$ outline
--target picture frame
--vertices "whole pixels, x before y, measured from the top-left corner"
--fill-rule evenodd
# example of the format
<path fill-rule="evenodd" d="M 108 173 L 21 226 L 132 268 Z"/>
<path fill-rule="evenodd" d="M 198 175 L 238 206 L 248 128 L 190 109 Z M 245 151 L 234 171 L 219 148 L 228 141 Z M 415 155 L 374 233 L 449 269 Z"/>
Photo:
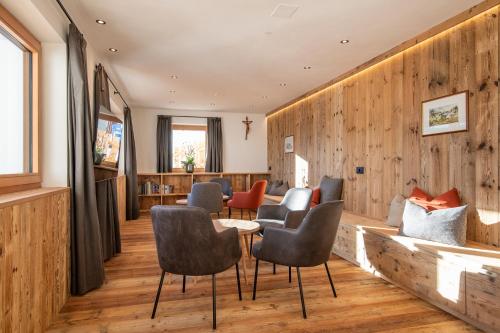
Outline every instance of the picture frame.
<path fill-rule="evenodd" d="M 450 133 L 464 132 L 468 130 L 468 106 L 469 92 L 468 90 L 440 97 L 422 102 L 422 137 Z"/>
<path fill-rule="evenodd" d="M 285 154 L 288 153 L 293 153 L 294 151 L 294 136 L 286 136 L 284 140 L 284 150 Z"/>

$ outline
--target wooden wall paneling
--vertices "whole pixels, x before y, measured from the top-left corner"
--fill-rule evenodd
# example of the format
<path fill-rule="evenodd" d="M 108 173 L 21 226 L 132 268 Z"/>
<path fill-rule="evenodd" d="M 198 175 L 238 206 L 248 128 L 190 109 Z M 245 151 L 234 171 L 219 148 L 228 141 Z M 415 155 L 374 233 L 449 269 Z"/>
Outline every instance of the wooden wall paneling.
<path fill-rule="evenodd" d="M 220 178 L 221 176 L 221 174 L 202 174 L 196 175 L 197 174 L 193 175 L 193 182 L 209 182 L 211 179 L 216 178 Z"/>
<path fill-rule="evenodd" d="M 393 197 L 397 194 L 403 192 L 402 168 L 403 139 L 403 123 L 402 119 L 403 99 L 403 55 L 397 55 L 392 62 L 385 64 L 384 76 L 383 103 L 384 101 L 383 112 L 384 125 L 382 134 L 383 138 L 383 170 L 382 213 L 381 217 L 386 218 L 387 212 Z"/>
<path fill-rule="evenodd" d="M 270 180 L 270 176 L 267 174 L 250 174 L 249 177 L 249 188 L 251 188 L 251 187 L 256 181 L 261 180 L 265 180 L 269 181 Z"/>
<path fill-rule="evenodd" d="M 355 87 L 352 79 L 347 79 L 343 88 L 343 95 L 344 115 L 345 123 L 346 125 L 344 133 L 344 158 L 345 162 L 343 166 L 344 182 L 344 191 L 343 195 L 344 201 L 344 208 L 351 211 L 355 211 L 354 205 L 355 181 L 355 171 L 353 167 L 354 163 L 354 154 L 356 131 L 355 121 L 354 102 L 356 100 Z"/>
<path fill-rule="evenodd" d="M 422 98 L 426 100 L 450 94 L 449 83 L 449 63 L 450 58 L 449 47 L 449 33 L 445 33 L 436 38 L 422 43 L 422 52 L 426 55 L 421 58 L 421 71 L 424 75 L 421 78 L 421 88 L 423 93 Z M 448 149 L 449 151 L 449 139 L 452 134 L 446 135 L 438 135 L 423 137 L 421 141 L 421 175 L 422 185 L 431 193 L 436 195 L 444 192 L 449 189 L 448 177 L 446 176 L 449 172 Z"/>
<path fill-rule="evenodd" d="M 467 239 L 476 239 L 475 232 L 475 225 L 479 220 L 475 206 L 476 199 L 475 194 L 476 171 L 475 170 L 475 126 L 469 126 L 469 131 L 451 134 L 449 142 L 449 186 L 460 189 L 460 194 L 462 201 L 468 203 L 469 207 L 467 213 L 468 226 L 467 235 Z M 451 30 L 449 35 L 450 41 L 450 88 L 451 94 L 469 89 L 469 109 L 468 118 L 469 124 L 476 124 L 476 81 L 474 59 L 475 61 L 475 42 L 474 21 L 468 21 L 461 26 Z"/>
<path fill-rule="evenodd" d="M 498 88 L 496 84 L 499 77 L 498 68 L 498 17 L 497 12 L 489 11 L 480 15 L 475 22 L 476 40 L 476 57 L 475 61 L 477 94 L 476 125 L 476 205 L 480 220 L 476 225 L 476 237 L 490 244 L 500 245 L 498 241 L 499 234 L 498 225 L 499 218 L 498 213 L 499 206 L 498 185 L 499 159 L 498 150 L 499 146 L 498 123 Z"/>
<path fill-rule="evenodd" d="M 345 121 L 344 114 L 343 93 L 344 87 L 343 83 L 340 83 L 331 88 L 331 98 L 330 113 L 328 119 L 330 126 L 329 128 L 330 132 L 330 137 L 333 141 L 333 145 L 331 151 L 332 156 L 329 170 L 331 170 L 333 176 L 339 178 L 343 178 L 345 159 L 343 143 L 345 131 Z M 329 146 L 328 141 L 324 144 Z"/>
<path fill-rule="evenodd" d="M 126 222 L 126 176 L 124 175 L 119 175 L 116 180 L 117 201 L 119 222 L 121 226 L 123 224 Z"/>
<path fill-rule="evenodd" d="M 391 198 L 399 192 L 407 196 L 416 185 L 436 195 L 456 186 L 465 202 L 469 205 L 468 218 L 468 239 L 500 246 L 500 200 L 498 179 L 500 175 L 499 141 L 500 137 L 498 92 L 499 64 L 499 6 L 483 13 L 370 68 L 346 78 L 323 91 L 317 92 L 268 117 L 269 160 L 273 178 L 286 179 L 293 187 L 295 174 L 295 162 L 292 154 L 283 155 L 283 140 L 285 136 L 295 135 L 295 153 L 309 162 L 309 185 L 316 186 L 322 174 L 341 175 L 345 179 L 344 192 L 345 208 L 358 214 L 379 218 L 385 218 Z M 422 101 L 454 93 L 469 89 L 469 132 L 422 137 L 421 133 Z M 365 175 L 355 173 L 355 166 L 365 166 Z"/>
<path fill-rule="evenodd" d="M 5 266 L 6 268 L 5 259 L 5 255 L 6 251 L 5 246 L 5 239 L 6 231 L 4 226 L 0 225 L 0 267 L 2 268 L 0 271 L 0 281 L 6 281 L 6 277 Z M 4 331 L 7 324 L 5 320 L 5 314 L 7 313 L 6 308 L 7 304 L 5 296 L 4 288 L 3 283 L 0 287 L 0 293 L 3 297 L 0 297 L 0 328 Z M 0 221 L 7 221 L 11 219 L 12 209 L 0 209 Z"/>
<path fill-rule="evenodd" d="M 246 182 L 247 175 L 245 174 L 233 174 L 225 173 L 223 178 L 229 178 L 231 181 L 232 186 L 234 192 L 243 192 L 247 191 L 247 180 Z"/>
<path fill-rule="evenodd" d="M 2 332 L 41 332 L 53 322 L 68 298 L 69 292 L 69 191 L 59 189 L 32 200 L 3 205 L 0 209 L 0 307 L 2 315 L 0 319 L 0 327 Z"/>
<path fill-rule="evenodd" d="M 421 46 L 417 45 L 412 51 L 403 52 L 403 111 L 402 115 L 403 131 L 403 151 L 402 155 L 403 171 L 403 195 L 409 195 L 414 187 L 418 185 L 421 186 L 420 177 L 420 153 L 421 127 L 421 102 L 420 75 L 419 66 L 421 55 Z"/>
<path fill-rule="evenodd" d="M 367 122 L 366 133 L 367 137 L 366 168 L 367 174 L 363 178 L 367 179 L 366 183 L 368 199 L 367 210 L 368 215 L 378 218 L 382 218 L 384 214 L 382 185 L 383 187 L 383 160 L 384 156 L 383 152 L 384 122 L 384 89 L 390 82 L 390 76 L 386 75 L 386 70 L 389 66 L 385 63 L 376 70 L 369 71 L 367 76 L 368 92 L 366 103 L 367 103 Z"/>
<path fill-rule="evenodd" d="M 354 87 L 357 98 L 354 103 L 355 107 L 354 111 L 355 117 L 355 146 L 353 147 L 354 153 L 354 165 L 350 165 L 350 169 L 352 170 L 357 166 L 366 166 L 366 147 L 367 141 L 366 134 L 367 112 L 368 105 L 366 92 L 368 79 L 366 75 L 360 75 L 359 80 L 356 80 Z M 354 209 L 362 214 L 367 214 L 367 200 L 368 196 L 367 189 L 367 174 L 361 175 L 355 174 L 355 194 L 353 200 Z"/>

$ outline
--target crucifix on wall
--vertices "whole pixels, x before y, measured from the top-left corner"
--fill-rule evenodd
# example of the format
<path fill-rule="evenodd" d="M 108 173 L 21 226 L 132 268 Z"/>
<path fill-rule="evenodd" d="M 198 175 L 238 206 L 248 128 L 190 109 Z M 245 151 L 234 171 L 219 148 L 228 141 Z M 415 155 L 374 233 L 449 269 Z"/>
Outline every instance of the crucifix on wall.
<path fill-rule="evenodd" d="M 250 132 L 250 126 L 253 122 L 248 119 L 248 116 L 246 116 L 246 120 L 242 121 L 242 123 L 246 125 L 245 138 L 245 140 L 247 140 L 249 132 Z"/>

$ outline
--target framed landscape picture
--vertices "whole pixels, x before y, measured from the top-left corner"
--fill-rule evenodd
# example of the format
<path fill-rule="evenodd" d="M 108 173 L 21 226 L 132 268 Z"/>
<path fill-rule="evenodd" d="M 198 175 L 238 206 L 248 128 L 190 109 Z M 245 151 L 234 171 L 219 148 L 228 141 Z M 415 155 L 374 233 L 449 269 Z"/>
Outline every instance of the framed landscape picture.
<path fill-rule="evenodd" d="M 294 137 L 292 136 L 287 136 L 289 137 L 285 137 L 284 144 L 284 152 L 287 153 L 293 153 L 294 149 Z"/>
<path fill-rule="evenodd" d="M 459 93 L 422 102 L 422 136 L 426 136 L 440 134 L 467 131 L 468 121 L 468 91 L 464 91 Z"/>

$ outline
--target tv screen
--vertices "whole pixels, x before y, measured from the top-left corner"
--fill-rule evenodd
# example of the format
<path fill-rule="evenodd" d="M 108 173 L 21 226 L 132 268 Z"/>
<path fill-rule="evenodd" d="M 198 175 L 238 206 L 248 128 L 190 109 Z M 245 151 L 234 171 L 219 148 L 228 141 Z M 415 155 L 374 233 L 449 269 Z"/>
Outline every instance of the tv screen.
<path fill-rule="evenodd" d="M 94 161 L 96 165 L 100 165 L 117 168 L 119 160 L 121 142 L 123 129 L 123 124 L 117 120 L 114 120 L 106 118 L 99 118 L 96 142 Z"/>

